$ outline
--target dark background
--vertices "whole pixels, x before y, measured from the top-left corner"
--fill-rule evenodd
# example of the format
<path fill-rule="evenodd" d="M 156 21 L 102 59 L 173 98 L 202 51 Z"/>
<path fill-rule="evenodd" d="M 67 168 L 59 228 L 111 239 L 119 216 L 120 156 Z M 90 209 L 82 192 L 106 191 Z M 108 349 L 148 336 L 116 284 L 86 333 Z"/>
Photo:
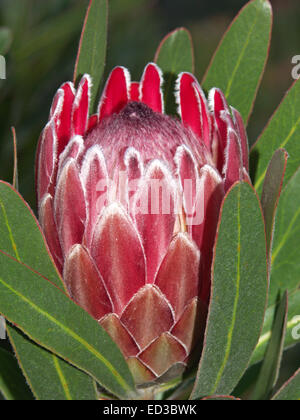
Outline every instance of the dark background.
<path fill-rule="evenodd" d="M 20 191 L 33 208 L 35 208 L 34 181 L 34 167 L 35 151 L 39 135 L 46 122 L 54 93 L 63 82 L 71 79 L 81 27 L 88 1 L 84 0 L 0 0 L 0 25 L 10 28 L 12 32 L 12 41 L 10 49 L 6 55 L 7 63 L 7 80 L 0 82 L 0 178 L 10 182 L 12 178 L 12 143 L 10 129 L 12 125 L 16 127 L 18 140 L 19 172 Z M 170 31 L 179 26 L 185 26 L 191 31 L 195 47 L 196 65 L 196 74 L 200 81 L 219 42 L 221 37 L 235 15 L 248 2 L 244 0 L 110 0 L 110 20 L 107 65 L 107 74 L 114 65 L 123 65 L 129 68 L 134 79 L 139 79 L 146 63 L 152 60 L 159 41 Z M 291 75 L 292 66 L 291 61 L 292 57 L 300 54 L 300 0 L 271 0 L 274 11 L 274 23 L 272 44 L 269 61 L 248 131 L 250 143 L 254 142 L 286 91 L 293 81 Z M 299 347 L 288 352 L 285 358 L 283 376 L 288 377 L 300 364 L 300 351 Z"/>

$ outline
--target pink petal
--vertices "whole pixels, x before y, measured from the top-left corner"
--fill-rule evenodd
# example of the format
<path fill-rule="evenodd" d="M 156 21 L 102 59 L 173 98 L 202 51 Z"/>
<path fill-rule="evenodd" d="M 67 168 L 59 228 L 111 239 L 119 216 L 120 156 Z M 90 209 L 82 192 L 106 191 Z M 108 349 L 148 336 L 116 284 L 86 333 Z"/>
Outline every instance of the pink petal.
<path fill-rule="evenodd" d="M 130 75 L 127 69 L 123 67 L 116 67 L 111 73 L 107 82 L 100 102 L 98 111 L 99 121 L 108 116 L 121 111 L 129 101 L 130 93 Z"/>
<path fill-rule="evenodd" d="M 173 240 L 166 256 L 159 270 L 155 283 L 170 303 L 174 311 L 176 320 L 178 320 L 188 303 L 194 298 L 198 296 L 199 290 L 199 271 L 200 253 L 197 247 L 189 238 L 187 234 L 179 233 Z"/>
<path fill-rule="evenodd" d="M 58 157 L 62 151 L 63 151 L 71 136 L 71 130 L 72 110 L 75 97 L 75 92 L 74 87 L 72 83 L 69 82 L 62 85 L 60 89 L 63 95 L 63 101 L 62 105 L 60 109 L 55 111 L 51 111 L 55 114 L 58 113 L 56 120 L 57 127 L 58 147 Z"/>
<path fill-rule="evenodd" d="M 213 116 L 212 118 L 212 140 L 211 145 L 212 161 L 213 159 L 214 166 L 222 171 L 222 166 L 219 165 L 223 165 L 224 156 L 224 152 L 221 150 L 220 146 L 218 129 L 215 122 Z"/>
<path fill-rule="evenodd" d="M 177 167 L 177 171 L 181 187 L 183 194 L 184 203 L 183 204 L 186 217 L 193 216 L 195 203 L 198 174 L 197 165 L 195 161 L 193 156 L 190 151 L 186 146 L 180 146 L 177 150 L 175 156 L 175 162 Z"/>
<path fill-rule="evenodd" d="M 146 256 L 147 266 L 147 283 L 153 283 L 158 269 L 167 251 L 173 235 L 175 222 L 175 213 L 174 209 L 175 203 L 176 186 L 172 177 L 167 168 L 159 161 L 153 161 L 150 165 L 143 180 L 140 184 L 135 197 L 134 209 L 133 211 L 137 226 L 141 236 Z"/>
<path fill-rule="evenodd" d="M 186 352 L 184 348 L 172 335 L 168 333 L 164 333 L 146 349 L 139 355 L 139 359 L 159 376 L 163 374 L 171 368 L 175 364 L 179 362 L 183 362 L 187 356 Z"/>
<path fill-rule="evenodd" d="M 69 159 L 65 164 L 58 179 L 58 183 L 56 188 L 54 206 L 56 219 L 59 231 L 60 239 L 65 256 L 69 252 L 70 248 L 75 244 L 81 243 L 84 231 L 86 215 L 86 207 L 83 189 L 80 179 L 78 168 L 74 159 Z"/>
<path fill-rule="evenodd" d="M 140 385 L 154 381 L 156 377 L 153 372 L 152 372 L 139 360 L 135 357 L 131 357 L 127 359 L 127 363 L 130 370 L 133 376 L 136 385 Z"/>
<path fill-rule="evenodd" d="M 245 126 L 241 115 L 235 108 L 231 107 L 232 112 L 234 119 L 235 127 L 240 139 L 241 146 L 242 152 L 243 165 L 247 172 L 249 172 L 249 149 L 248 138 Z"/>
<path fill-rule="evenodd" d="M 194 348 L 195 344 L 199 342 L 202 338 L 205 327 L 205 319 L 207 312 L 207 308 L 201 307 L 201 303 L 199 303 L 197 298 L 194 298 L 186 308 L 184 312 L 174 327 L 171 331 L 172 335 L 178 339 L 186 348 L 188 354 Z"/>
<path fill-rule="evenodd" d="M 127 171 L 128 175 L 128 179 L 129 183 L 131 181 L 140 179 L 143 175 L 144 170 L 143 163 L 140 153 L 135 149 L 135 148 L 131 147 L 126 150 L 124 157 L 124 161 Z"/>
<path fill-rule="evenodd" d="M 139 349 L 133 338 L 122 324 L 119 319 L 115 314 L 110 314 L 100 321 L 100 325 L 104 328 L 121 350 L 123 354 L 126 358 L 129 357 L 136 356 L 139 351 Z"/>
<path fill-rule="evenodd" d="M 138 102 L 140 99 L 140 83 L 138 82 L 133 82 L 131 83 L 130 94 L 130 100 Z"/>
<path fill-rule="evenodd" d="M 98 116 L 99 115 L 95 114 L 93 115 L 89 118 L 88 123 L 87 132 L 91 131 L 94 127 L 95 128 L 98 123 Z"/>
<path fill-rule="evenodd" d="M 223 150 L 224 149 L 225 149 L 227 142 L 227 130 L 228 132 L 227 124 L 221 117 L 221 113 L 225 111 L 229 114 L 229 108 L 225 97 L 223 93 L 220 89 L 212 89 L 209 94 L 209 98 L 212 110 L 213 110 L 218 129 L 220 134 L 220 138 Z"/>
<path fill-rule="evenodd" d="M 204 241 L 205 229 L 210 230 L 208 229 L 214 230 L 213 228 L 215 223 L 211 224 L 212 221 L 217 221 L 222 201 L 225 193 L 224 192 L 223 180 L 215 169 L 209 165 L 205 165 L 200 171 L 200 182 L 198 186 L 196 202 L 196 209 L 202 216 L 197 224 L 195 223 L 192 228 L 193 237 L 201 251 Z"/>
<path fill-rule="evenodd" d="M 88 205 L 88 210 L 86 227 L 85 232 L 85 242 L 89 248 L 91 244 L 93 233 L 98 217 L 101 213 L 105 205 L 107 205 L 108 183 L 108 175 L 104 156 L 99 145 L 95 145 L 89 149 L 84 158 L 81 170 L 81 177 L 85 193 L 85 198 Z"/>
<path fill-rule="evenodd" d="M 89 75 L 84 75 L 81 80 L 77 90 L 76 96 L 73 104 L 72 115 L 72 135 L 79 135 L 83 136 L 86 132 L 87 128 L 89 112 L 90 94 L 91 85 L 92 85 L 91 79 Z"/>
<path fill-rule="evenodd" d="M 145 258 L 139 237 L 132 222 L 119 205 L 115 203 L 106 208 L 95 228 L 91 249 L 92 255 L 103 278 L 114 305 L 114 309 L 117 314 L 121 314 L 123 309 L 132 297 L 145 283 Z"/>
<path fill-rule="evenodd" d="M 151 108 L 155 112 L 163 113 L 164 104 L 163 103 L 163 94 L 162 92 L 163 76 L 161 71 L 156 64 L 151 63 L 146 66 L 141 82 L 140 87 L 140 100 Z"/>
<path fill-rule="evenodd" d="M 203 91 L 197 82 L 196 84 L 195 82 L 194 87 L 195 91 L 197 95 L 199 104 L 200 104 L 201 114 L 202 134 L 202 138 L 203 142 L 207 145 L 208 150 L 211 150 L 212 144 L 212 123 L 211 114 L 210 114 L 208 105 L 207 100 Z"/>
<path fill-rule="evenodd" d="M 80 136 L 76 136 L 72 138 L 72 139 L 61 154 L 59 158 L 58 170 L 58 174 L 57 177 L 59 178 L 61 171 L 63 168 L 68 159 L 73 158 L 76 162 L 82 154 L 84 150 L 84 141 L 82 137 Z"/>
<path fill-rule="evenodd" d="M 49 188 L 51 184 L 54 180 L 54 174 L 56 165 L 57 157 L 57 140 L 54 121 L 50 121 L 45 128 L 43 132 L 42 137 L 40 144 L 38 156 L 38 169 L 37 173 L 38 189 L 38 198 L 40 202 L 44 195 L 49 192 Z"/>
<path fill-rule="evenodd" d="M 59 240 L 56 223 L 55 223 L 53 211 L 53 199 L 51 195 L 47 193 L 44 197 L 40 205 L 39 212 L 39 217 L 40 223 L 46 238 L 48 246 L 55 262 L 60 273 L 62 272 L 63 260 L 62 252 Z"/>
<path fill-rule="evenodd" d="M 190 127 L 199 138 L 202 138 L 203 130 L 202 131 L 201 110 L 199 100 L 200 99 L 194 86 L 198 83 L 194 76 L 188 73 L 181 73 L 178 78 L 177 83 L 177 101 L 179 108 L 179 113 L 181 117 L 183 123 L 186 127 Z"/>
<path fill-rule="evenodd" d="M 200 293 L 199 295 L 205 303 L 209 295 L 212 257 L 212 253 L 215 240 L 217 226 L 221 204 L 224 196 L 224 186 L 221 178 L 217 171 L 208 165 L 205 165 L 200 172 L 200 185 L 198 191 L 196 202 L 196 209 L 200 217 L 201 222 L 192 226 L 192 234 L 193 238 L 201 252 L 200 275 Z"/>
<path fill-rule="evenodd" d="M 174 320 L 171 309 L 164 297 L 154 286 L 147 285 L 136 294 L 125 309 L 121 317 L 122 322 L 134 337 L 141 349 L 145 348 L 148 345 L 162 333 L 168 331 L 172 327 Z"/>
<path fill-rule="evenodd" d="M 209 101 L 211 109 L 213 112 L 217 129 L 218 129 L 219 139 L 218 165 L 217 166 L 220 172 L 222 170 L 224 163 L 224 157 L 225 149 L 227 145 L 228 135 L 228 122 L 222 117 L 223 113 L 230 115 L 229 108 L 226 99 L 224 95 L 220 89 L 212 89 L 209 93 Z"/>
<path fill-rule="evenodd" d="M 226 192 L 236 181 L 241 181 L 243 177 L 242 174 L 243 169 L 242 156 L 241 146 L 239 142 L 239 139 L 235 131 L 229 128 L 228 137 L 228 144 L 225 153 L 226 160 L 225 161 L 224 169 L 225 187 Z"/>
<path fill-rule="evenodd" d="M 60 88 L 56 93 L 53 99 L 52 104 L 50 110 L 49 121 L 54 119 L 57 120 L 58 116 L 59 118 L 62 111 L 64 99 L 64 92 L 63 88 Z"/>
<path fill-rule="evenodd" d="M 64 275 L 63 277 L 71 297 L 84 309 L 97 320 L 101 319 L 105 315 L 113 311 L 111 302 L 102 280 L 88 252 L 80 245 L 75 245 L 70 251 L 66 259 L 64 267 Z"/>
<path fill-rule="evenodd" d="M 128 197 L 128 201 L 130 214 L 132 214 L 134 206 L 134 196 L 140 184 L 144 171 L 144 167 L 142 159 L 139 152 L 131 147 L 126 150 L 124 157 L 124 161 L 127 173 L 128 186 L 127 187 Z"/>

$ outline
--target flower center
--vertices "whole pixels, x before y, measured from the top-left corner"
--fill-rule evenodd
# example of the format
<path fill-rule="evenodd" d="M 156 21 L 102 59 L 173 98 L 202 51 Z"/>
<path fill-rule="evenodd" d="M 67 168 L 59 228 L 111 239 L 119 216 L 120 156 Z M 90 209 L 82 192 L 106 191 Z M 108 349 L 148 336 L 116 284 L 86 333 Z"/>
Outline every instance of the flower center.
<path fill-rule="evenodd" d="M 130 147 L 136 149 L 140 154 L 145 163 L 155 159 L 159 159 L 167 163 L 170 168 L 174 168 L 173 162 L 174 156 L 178 147 L 184 144 L 190 148 L 199 159 L 199 163 L 206 163 L 209 158 L 204 145 L 199 138 L 194 135 L 190 129 L 185 128 L 179 120 L 161 113 L 155 112 L 145 104 L 138 102 L 129 102 L 118 114 L 114 114 L 104 119 L 91 131 L 87 135 L 85 139 L 86 150 L 96 144 L 100 145 L 107 161 L 109 171 L 119 164 L 123 159 L 125 151 Z"/>

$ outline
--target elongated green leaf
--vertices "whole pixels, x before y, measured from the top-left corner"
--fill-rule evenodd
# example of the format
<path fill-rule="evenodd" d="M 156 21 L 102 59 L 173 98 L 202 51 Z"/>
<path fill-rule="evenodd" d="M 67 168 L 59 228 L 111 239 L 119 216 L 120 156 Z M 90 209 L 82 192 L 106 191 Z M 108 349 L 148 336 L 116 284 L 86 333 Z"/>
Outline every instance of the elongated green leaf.
<path fill-rule="evenodd" d="M 155 61 L 162 70 L 166 73 L 170 73 L 176 75 L 182 72 L 194 72 L 194 57 L 193 46 L 191 36 L 188 30 L 184 28 L 179 28 L 167 35 L 162 41 L 156 53 L 155 57 Z"/>
<path fill-rule="evenodd" d="M 76 82 L 80 76 L 86 73 L 90 74 L 93 81 L 93 85 L 91 99 L 91 110 L 96 109 L 97 105 L 97 97 L 99 93 L 100 86 L 105 66 L 107 39 L 108 4 L 107 0 L 90 0 L 85 19 L 82 31 L 74 73 L 74 82 Z"/>
<path fill-rule="evenodd" d="M 96 390 L 93 380 L 87 375 L 41 347 L 31 341 L 15 328 L 8 326 L 8 333 L 11 340 L 15 346 L 15 351 L 23 371 L 32 390 L 37 400 L 96 400 Z"/>
<path fill-rule="evenodd" d="M 40 400 L 96 400 L 96 390 L 92 379 L 84 373 L 75 368 L 56 356 L 29 340 L 19 331 L 16 328 L 8 327 L 8 333 L 13 342 L 16 346 L 15 350 L 24 372 L 36 398 Z"/>
<path fill-rule="evenodd" d="M 163 86 L 166 111 L 169 114 L 176 114 L 176 106 L 174 93 L 175 91 L 175 84 L 178 74 L 182 72 L 187 72 L 194 73 L 194 53 L 192 41 L 190 33 L 184 28 L 179 28 L 167 35 L 162 41 L 156 53 L 154 60 L 162 70 L 164 75 L 164 86 Z"/>
<path fill-rule="evenodd" d="M 286 292 L 281 300 L 275 315 L 275 318 L 271 336 L 268 347 L 262 366 L 254 391 L 251 397 L 251 400 L 268 400 L 271 395 L 278 378 L 282 358 L 284 342 L 286 331 L 288 311 L 288 294 Z"/>
<path fill-rule="evenodd" d="M 231 394 L 239 398 L 247 400 L 249 397 L 251 390 L 253 390 L 254 385 L 257 380 L 258 377 L 262 366 L 262 363 L 258 363 L 254 365 L 253 365 L 247 369 L 247 370 L 241 379 L 237 386 Z"/>
<path fill-rule="evenodd" d="M 0 53 L 1 55 L 6 54 L 11 44 L 12 40 L 12 34 L 10 30 L 7 28 L 4 27 L 0 28 Z"/>
<path fill-rule="evenodd" d="M 38 223 L 30 208 L 20 195 L 14 190 L 12 186 L 0 180 L 0 249 L 20 261 L 29 266 L 34 270 L 40 273 L 50 281 L 63 289 L 64 286 L 50 254 Z M 3 272 L 1 267 L 0 276 Z"/>
<path fill-rule="evenodd" d="M 46 276 L 56 285 L 62 286 L 62 282 L 49 254 L 39 227 L 35 218 L 23 199 L 13 190 L 11 186 L 0 182 L 0 249 L 2 249 Z M 39 347 L 32 345 L 32 349 L 28 350 L 26 346 L 22 344 L 21 338 L 15 342 L 14 339 L 18 337 L 17 333 L 10 335 L 10 339 L 19 357 L 20 362 L 22 366 L 26 366 L 26 375 L 30 383 L 34 383 L 34 389 L 35 395 L 40 395 L 40 387 L 41 389 L 41 399 L 46 399 L 46 392 L 50 394 L 55 388 L 57 399 L 62 399 L 62 390 L 59 386 L 59 376 L 52 375 L 51 380 L 47 381 L 46 371 L 50 375 L 51 369 L 54 370 L 53 360 L 59 360 L 42 349 L 39 352 Z M 92 379 L 87 377 L 83 372 L 76 371 L 77 374 L 72 382 L 75 386 L 75 379 L 84 378 L 85 382 L 85 394 L 91 389 Z M 40 376 L 36 371 L 31 375 L 31 365 L 37 370 L 45 370 L 44 375 Z M 5 267 L 1 267 L 0 275 L 5 271 Z M 71 367 L 67 371 L 70 377 L 71 369 L 76 370 Z M 75 399 L 79 399 L 79 394 L 78 392 Z M 45 390 L 41 387 L 46 384 Z M 52 379 L 56 377 L 56 382 Z M 53 384 L 53 388 L 48 384 Z M 43 383 L 39 386 L 39 382 Z"/>
<path fill-rule="evenodd" d="M 210 305 L 208 321 L 203 352 L 200 364 L 195 387 L 192 395 L 193 399 L 219 394 L 229 395 L 237 384 L 248 365 L 252 354 L 258 341 L 264 317 L 267 289 L 266 243 L 263 218 L 258 199 L 251 186 L 246 183 L 235 185 L 228 194 L 222 207 L 216 246 L 214 254 L 212 295 Z"/>
<path fill-rule="evenodd" d="M 263 189 L 261 202 L 265 220 L 267 241 L 267 248 L 270 262 L 273 237 L 275 221 L 275 217 L 283 182 L 285 172 L 288 158 L 287 152 L 283 149 L 278 149 L 280 150 L 276 151 L 269 165 L 267 173 L 265 179 Z"/>
<path fill-rule="evenodd" d="M 270 296 L 269 300 L 270 304 L 274 303 L 278 292 L 286 290 L 292 291 L 296 289 L 300 286 L 300 243 L 299 239 L 300 229 L 300 168 L 295 175 L 290 181 L 284 190 L 281 196 L 278 207 L 275 228 L 272 256 L 271 283 L 270 286 Z"/>
<path fill-rule="evenodd" d="M 120 351 L 105 331 L 82 309 L 74 303 L 63 293 L 53 285 L 45 280 L 25 266 L 0 252 L 0 264 L 1 268 L 0 277 L 0 312 L 11 322 L 23 331 L 31 339 L 90 375 L 108 390 L 120 397 L 127 397 L 134 387 L 133 380 L 126 363 Z"/>
<path fill-rule="evenodd" d="M 300 400 L 300 368 L 295 374 L 281 389 L 274 397 L 273 400 L 282 401 L 296 401 Z"/>
<path fill-rule="evenodd" d="M 208 90 L 214 87 L 222 89 L 229 103 L 241 112 L 245 122 L 248 121 L 261 80 L 268 54 L 272 24 L 272 9 L 268 0 L 252 0 L 243 8 L 228 30 L 220 44 L 209 68 L 203 80 L 203 86 Z"/>
<path fill-rule="evenodd" d="M 300 290 L 289 293 L 289 306 L 287 322 L 287 329 L 285 338 L 284 347 L 286 349 L 300 342 L 300 315 L 299 311 L 300 305 Z M 255 364 L 263 359 L 265 354 L 271 337 L 272 331 L 273 322 L 277 306 L 278 305 L 274 304 L 268 308 L 266 312 L 264 325 L 261 337 L 256 348 L 251 361 L 251 365 Z"/>
<path fill-rule="evenodd" d="M 0 348 L 0 391 L 6 400 L 32 400 L 33 397 L 28 387 L 16 360 L 13 355 L 4 350 Z"/>
<path fill-rule="evenodd" d="M 256 168 L 252 170 L 252 176 L 255 181 L 255 188 L 259 191 L 261 191 L 264 179 L 270 159 L 275 151 L 280 148 L 285 148 L 290 157 L 286 173 L 284 185 L 286 184 L 295 173 L 300 165 L 300 144 L 299 140 L 300 132 L 300 79 L 293 85 L 286 95 L 283 101 L 272 117 L 269 123 L 252 149 L 251 158 L 253 163 L 258 157 L 258 164 Z"/>

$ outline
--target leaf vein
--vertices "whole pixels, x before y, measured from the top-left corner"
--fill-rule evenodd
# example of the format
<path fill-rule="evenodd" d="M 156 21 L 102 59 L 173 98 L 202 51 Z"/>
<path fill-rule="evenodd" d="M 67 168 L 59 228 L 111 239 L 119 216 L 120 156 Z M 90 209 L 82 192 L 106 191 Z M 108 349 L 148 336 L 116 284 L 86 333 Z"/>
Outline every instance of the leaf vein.
<path fill-rule="evenodd" d="M 232 321 L 231 326 L 228 333 L 228 337 L 225 355 L 222 365 L 218 373 L 216 381 L 214 386 L 211 392 L 211 396 L 216 393 L 218 386 L 223 374 L 230 356 L 231 349 L 236 320 L 237 316 L 238 306 L 240 294 L 241 269 L 241 217 L 240 213 L 241 207 L 241 191 L 239 188 L 238 192 L 237 219 L 238 234 L 237 251 L 237 266 L 236 289 L 236 293 L 233 310 Z"/>
<path fill-rule="evenodd" d="M 73 400 L 68 386 L 67 381 L 63 373 L 59 364 L 58 358 L 53 354 L 52 356 L 53 358 L 53 362 L 59 378 L 63 388 L 64 392 L 66 396 L 67 400 Z"/>
<path fill-rule="evenodd" d="M 5 224 L 7 228 L 12 247 L 15 253 L 16 257 L 19 262 L 21 261 L 18 251 L 13 235 L 8 219 L 4 204 L 3 203 L 0 199 L 0 205 L 3 213 Z"/>
<path fill-rule="evenodd" d="M 111 372 L 114 376 L 123 389 L 130 390 L 129 387 L 124 380 L 117 371 L 108 360 L 91 345 L 85 340 L 69 328 L 60 322 L 51 315 L 38 306 L 30 300 L 28 299 L 8 284 L 0 277 L 0 283 L 18 297 L 40 314 L 45 317 L 51 322 L 61 329 L 75 340 L 104 364 Z"/>
<path fill-rule="evenodd" d="M 229 81 L 228 80 L 228 84 L 225 95 L 226 97 L 227 98 L 228 98 L 231 90 L 232 85 L 236 75 L 241 63 L 244 56 L 247 48 L 250 42 L 250 39 L 255 27 L 257 23 L 258 17 L 258 9 L 257 12 L 256 17 L 252 26 L 249 31 L 245 44 L 239 56 L 235 67 L 232 73 L 232 75 Z"/>

